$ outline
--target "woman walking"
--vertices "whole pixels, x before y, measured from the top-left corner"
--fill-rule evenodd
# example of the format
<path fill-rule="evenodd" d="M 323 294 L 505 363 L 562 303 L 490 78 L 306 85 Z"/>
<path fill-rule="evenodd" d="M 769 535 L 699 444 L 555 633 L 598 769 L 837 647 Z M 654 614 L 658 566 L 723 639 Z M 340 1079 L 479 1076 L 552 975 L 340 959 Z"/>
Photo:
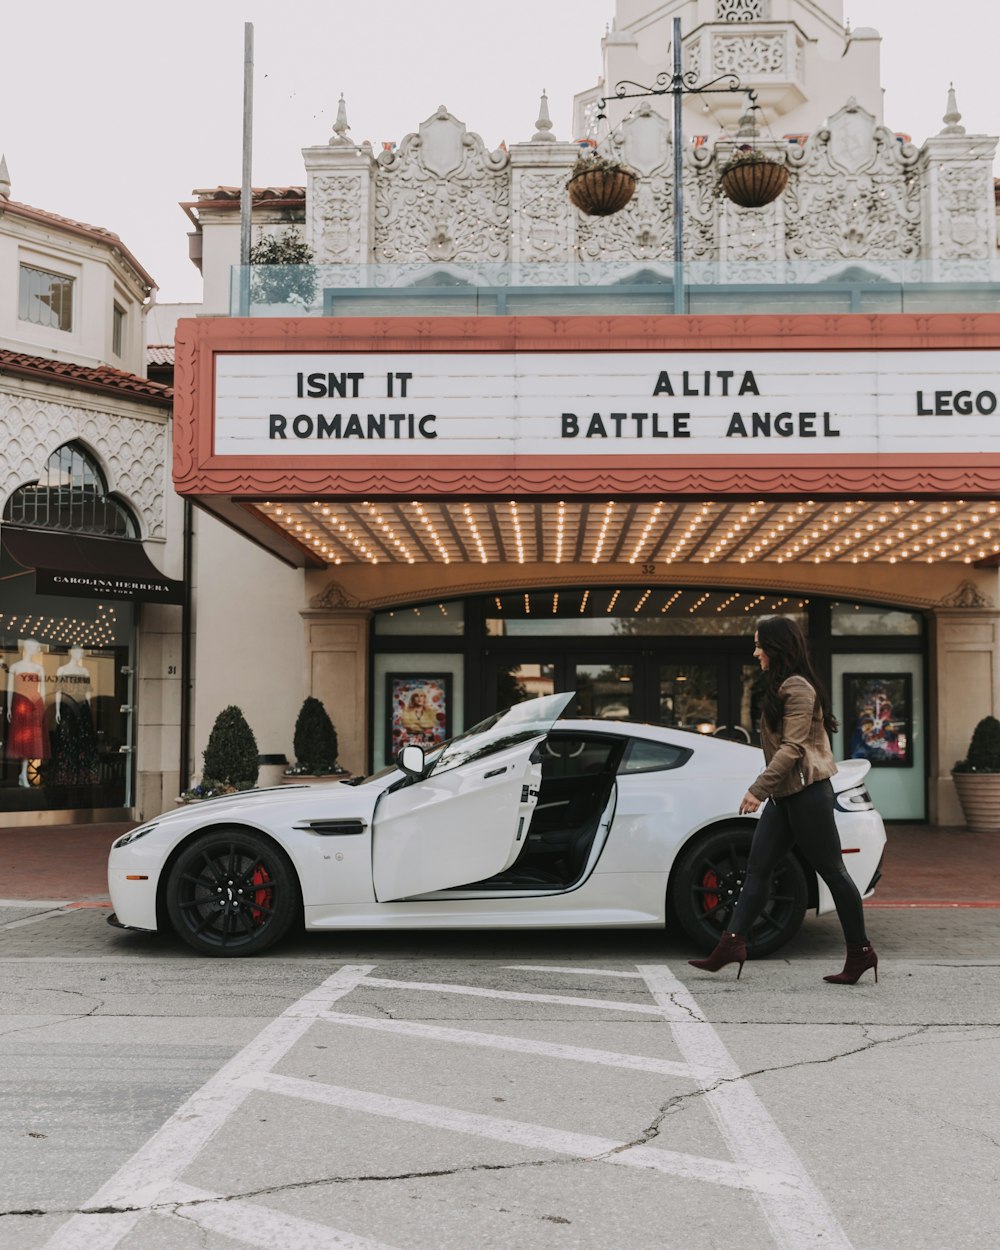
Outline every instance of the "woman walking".
<path fill-rule="evenodd" d="M 740 815 L 755 812 L 767 800 L 767 805 L 754 832 L 744 884 L 731 919 L 731 930 L 724 933 L 712 954 L 706 959 L 688 961 L 694 967 L 714 973 L 731 962 L 739 962 L 738 979 L 746 956 L 746 937 L 767 901 L 772 871 L 794 843 L 830 889 L 847 944 L 846 962 L 842 972 L 824 977 L 827 982 L 853 985 L 866 970 L 873 969 L 876 981 L 878 958 L 867 937 L 860 894 L 844 864 L 834 813 L 834 792 L 830 779 L 836 771 L 829 736 L 837 727 L 826 693 L 816 676 L 802 629 L 788 617 L 775 616 L 761 619 L 756 630 L 754 655 L 767 678 L 760 731 L 766 766 L 740 802 Z"/>

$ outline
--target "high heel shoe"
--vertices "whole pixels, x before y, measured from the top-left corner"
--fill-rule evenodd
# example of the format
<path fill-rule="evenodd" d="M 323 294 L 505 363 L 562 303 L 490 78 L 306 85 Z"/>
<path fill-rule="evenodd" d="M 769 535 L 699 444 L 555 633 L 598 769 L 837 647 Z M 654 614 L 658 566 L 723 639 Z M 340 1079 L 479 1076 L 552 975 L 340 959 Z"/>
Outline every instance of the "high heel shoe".
<path fill-rule="evenodd" d="M 714 973 L 730 963 L 739 961 L 739 968 L 737 974 L 737 979 L 741 977 L 742 968 L 746 958 L 746 944 L 744 936 L 734 933 L 723 933 L 714 951 L 705 959 L 688 961 L 689 965 L 698 969 Z"/>
<path fill-rule="evenodd" d="M 876 984 L 878 980 L 878 956 L 869 942 L 861 945 L 848 945 L 845 965 L 843 971 L 837 974 L 828 975 L 823 978 L 825 982 L 841 984 L 854 984 L 859 980 L 860 976 L 870 968 L 874 971 L 875 980 Z"/>

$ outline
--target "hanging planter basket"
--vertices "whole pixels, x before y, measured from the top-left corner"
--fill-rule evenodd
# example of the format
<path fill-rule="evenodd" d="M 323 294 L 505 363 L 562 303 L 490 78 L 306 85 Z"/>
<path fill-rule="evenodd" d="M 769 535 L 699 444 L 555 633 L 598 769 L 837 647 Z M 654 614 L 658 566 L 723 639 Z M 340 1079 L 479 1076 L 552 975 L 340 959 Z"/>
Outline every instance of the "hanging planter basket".
<path fill-rule="evenodd" d="M 623 166 L 612 163 L 600 164 L 591 161 L 579 162 L 567 185 L 570 201 L 581 211 L 590 216 L 609 216 L 623 209 L 631 199 L 635 191 L 637 180 L 635 174 Z M 584 169 L 578 168 L 583 163 Z"/>
<path fill-rule="evenodd" d="M 761 208 L 777 199 L 785 190 L 788 180 L 787 166 L 765 157 L 755 156 L 736 157 L 725 167 L 720 176 L 720 191 L 733 203 L 746 208 Z"/>

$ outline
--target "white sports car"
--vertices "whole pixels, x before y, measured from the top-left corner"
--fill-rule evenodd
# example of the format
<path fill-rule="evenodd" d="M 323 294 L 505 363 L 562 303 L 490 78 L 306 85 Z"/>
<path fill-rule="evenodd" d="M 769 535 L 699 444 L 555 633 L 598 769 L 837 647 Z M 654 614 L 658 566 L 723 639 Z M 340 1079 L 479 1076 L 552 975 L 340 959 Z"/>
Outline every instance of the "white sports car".
<path fill-rule="evenodd" d="M 534 699 L 497 714 L 425 755 L 419 747 L 405 747 L 395 765 L 364 779 L 250 791 L 183 807 L 117 838 L 109 855 L 112 924 L 147 931 L 171 927 L 202 955 L 256 955 L 304 922 L 305 929 L 678 926 L 699 950 L 714 946 L 740 890 L 755 818 L 736 815 L 741 796 L 763 762 L 759 750 L 741 744 L 651 725 L 559 718 L 574 696 L 570 693 Z M 849 760 L 835 776 L 837 819 L 848 868 L 864 896 L 874 889 L 885 841 L 885 829 L 863 783 L 869 764 Z M 833 907 L 827 889 L 794 851 L 776 868 L 768 904 L 749 937 L 752 955 L 774 952 L 795 934 L 808 907 L 822 914 Z"/>

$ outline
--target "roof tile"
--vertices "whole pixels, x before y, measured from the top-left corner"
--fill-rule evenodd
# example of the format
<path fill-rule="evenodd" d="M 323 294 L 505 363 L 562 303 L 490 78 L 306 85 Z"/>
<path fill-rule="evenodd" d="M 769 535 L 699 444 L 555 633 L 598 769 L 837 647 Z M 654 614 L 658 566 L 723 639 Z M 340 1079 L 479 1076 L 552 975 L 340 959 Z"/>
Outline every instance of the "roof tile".
<path fill-rule="evenodd" d="M 81 384 L 88 387 L 122 392 L 156 400 L 161 404 L 170 404 L 174 389 L 163 384 L 108 366 L 88 366 L 69 361 L 55 359 L 0 349 L 0 374 L 8 371 L 24 375 L 46 375 L 55 380 Z"/>

